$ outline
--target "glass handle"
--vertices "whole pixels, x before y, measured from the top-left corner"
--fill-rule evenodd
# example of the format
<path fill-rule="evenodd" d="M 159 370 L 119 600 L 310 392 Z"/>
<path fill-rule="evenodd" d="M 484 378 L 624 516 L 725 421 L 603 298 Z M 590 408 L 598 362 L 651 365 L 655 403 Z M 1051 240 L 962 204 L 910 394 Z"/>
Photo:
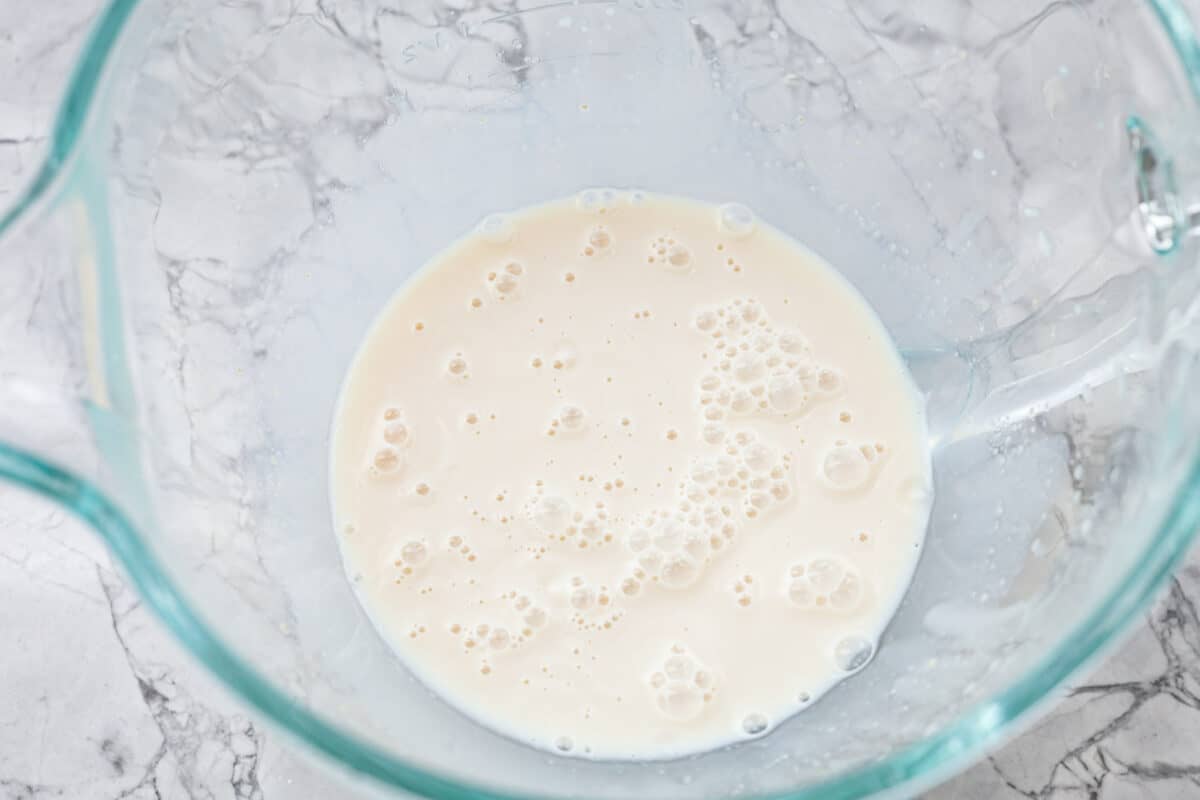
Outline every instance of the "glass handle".
<path fill-rule="evenodd" d="M 1146 241 L 1156 253 L 1165 254 L 1175 249 L 1187 226 L 1179 200 L 1173 160 L 1165 154 L 1157 140 L 1142 120 L 1132 116 L 1125 125 L 1134 168 L 1137 218 Z"/>
<path fill-rule="evenodd" d="M 114 358 L 123 364 L 123 337 L 110 332 L 122 326 L 114 276 L 102 268 L 109 233 L 105 220 L 94 213 L 101 195 L 88 190 L 103 184 L 89 180 L 89 168 L 82 158 L 52 193 L 47 193 L 17 218 L 0 237 L 0 411 L 0 477 L 52 495 L 67 491 L 67 481 L 103 482 L 100 454 L 119 428 L 127 432 L 130 426 L 117 421 L 133 419 L 129 382 L 112 380 Z"/>
<path fill-rule="evenodd" d="M 1135 220 L 1146 242 L 1154 252 L 1163 255 L 1174 252 L 1187 238 L 1200 235 L 1200 199 L 1187 200 L 1188 187 L 1200 177 L 1184 169 L 1177 159 L 1178 151 L 1191 156 L 1191 149 L 1186 142 L 1177 140 L 1166 143 L 1141 118 L 1133 116 L 1126 123 L 1127 140 L 1132 160 L 1136 195 Z M 1182 127 L 1182 122 L 1169 127 Z"/>

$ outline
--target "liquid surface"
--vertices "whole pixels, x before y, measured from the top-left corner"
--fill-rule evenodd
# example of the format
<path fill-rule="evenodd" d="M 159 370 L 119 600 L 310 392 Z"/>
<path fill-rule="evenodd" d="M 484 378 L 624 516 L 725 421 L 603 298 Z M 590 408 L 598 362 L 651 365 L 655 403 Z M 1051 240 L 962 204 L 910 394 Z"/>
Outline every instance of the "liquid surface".
<path fill-rule="evenodd" d="M 911 577 L 928 514 L 929 459 L 919 401 L 889 338 L 862 299 L 830 267 L 738 206 L 716 207 L 638 193 L 594 190 L 573 199 L 490 219 L 435 260 L 393 300 L 368 337 L 349 372 L 335 421 L 331 480 L 344 562 L 362 604 L 406 664 L 444 698 L 483 723 L 536 746 L 596 758 L 663 758 L 762 735 L 866 663 Z"/>

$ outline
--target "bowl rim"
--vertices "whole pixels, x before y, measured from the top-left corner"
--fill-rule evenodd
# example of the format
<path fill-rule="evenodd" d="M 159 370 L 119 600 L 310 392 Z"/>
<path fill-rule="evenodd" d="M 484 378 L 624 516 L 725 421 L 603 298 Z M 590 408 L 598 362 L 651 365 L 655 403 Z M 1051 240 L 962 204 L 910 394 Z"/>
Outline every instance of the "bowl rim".
<path fill-rule="evenodd" d="M 0 441 L 0 477 L 55 502 L 92 527 L 105 542 L 147 605 L 184 647 L 242 699 L 285 732 L 350 769 L 391 786 L 441 800 L 526 800 L 537 795 L 519 795 L 456 779 L 395 757 L 299 704 L 236 655 L 198 615 L 148 545 L 147 540 L 120 507 L 87 478 L 49 462 L 31 451 Z M 972 706 L 949 725 L 880 759 L 797 790 L 754 796 L 759 800 L 827 800 L 914 791 L 932 785 L 968 765 L 985 750 L 1014 735 L 1033 710 L 1054 695 L 1053 691 L 1116 641 L 1139 612 L 1144 609 L 1186 553 L 1200 526 L 1200 454 L 1194 453 L 1185 476 L 1153 536 L 1103 600 L 1057 646 L 1001 692 Z M 47 149 L 34 175 L 0 217 L 0 238 L 6 237 L 54 201 L 69 181 L 86 139 L 87 126 L 105 84 L 113 53 L 141 0 L 111 0 L 94 23 L 55 116 Z M 1200 49 L 1190 17 L 1179 0 L 1144 0 L 1161 24 L 1183 69 L 1194 100 L 1200 100 Z M 93 193 L 90 202 L 105 205 L 102 189 L 91 182 L 81 190 Z M 129 375 L 123 368 L 110 378 L 128 385 Z"/>

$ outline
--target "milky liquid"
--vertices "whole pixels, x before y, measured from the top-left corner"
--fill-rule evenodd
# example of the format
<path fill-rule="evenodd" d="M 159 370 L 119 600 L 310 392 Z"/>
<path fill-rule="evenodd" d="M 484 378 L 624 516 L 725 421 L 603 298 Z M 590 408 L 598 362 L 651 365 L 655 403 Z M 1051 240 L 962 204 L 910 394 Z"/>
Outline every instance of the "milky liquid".
<path fill-rule="evenodd" d="M 830 267 L 738 206 L 714 207 L 671 198 L 596 189 L 571 200 L 491 218 L 437 258 L 391 302 L 354 358 L 336 414 L 332 455 L 333 497 L 344 562 L 362 603 L 402 660 L 445 699 L 486 725 L 533 745 L 595 758 L 663 758 L 763 735 L 868 661 L 912 574 L 929 512 L 929 458 L 920 403 L 893 345 L 863 299 Z"/>

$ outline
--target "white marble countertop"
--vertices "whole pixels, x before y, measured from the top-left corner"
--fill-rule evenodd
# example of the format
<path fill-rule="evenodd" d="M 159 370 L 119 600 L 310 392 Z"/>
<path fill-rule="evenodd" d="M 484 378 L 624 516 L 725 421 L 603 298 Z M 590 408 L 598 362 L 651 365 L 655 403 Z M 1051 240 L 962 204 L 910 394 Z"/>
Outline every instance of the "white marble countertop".
<path fill-rule="evenodd" d="M 0 625 L 7 642 L 0 650 L 0 800 L 43 798 L 238 798 L 245 800 L 381 796 L 372 786 L 333 771 L 254 717 L 188 657 L 141 604 L 93 535 L 59 510 L 5 486 L 0 489 Z M 1130 637 L 1088 678 L 1072 688 L 1039 724 L 963 774 L 925 796 L 939 800 L 1031 798 L 1200 798 L 1200 625 L 1196 602 L 1200 597 L 1200 554 L 1176 577 Z M 0 202 L 4 202 L 35 162 L 66 75 L 101 0 L 60 0 L 50 4 L 0 0 Z"/>

